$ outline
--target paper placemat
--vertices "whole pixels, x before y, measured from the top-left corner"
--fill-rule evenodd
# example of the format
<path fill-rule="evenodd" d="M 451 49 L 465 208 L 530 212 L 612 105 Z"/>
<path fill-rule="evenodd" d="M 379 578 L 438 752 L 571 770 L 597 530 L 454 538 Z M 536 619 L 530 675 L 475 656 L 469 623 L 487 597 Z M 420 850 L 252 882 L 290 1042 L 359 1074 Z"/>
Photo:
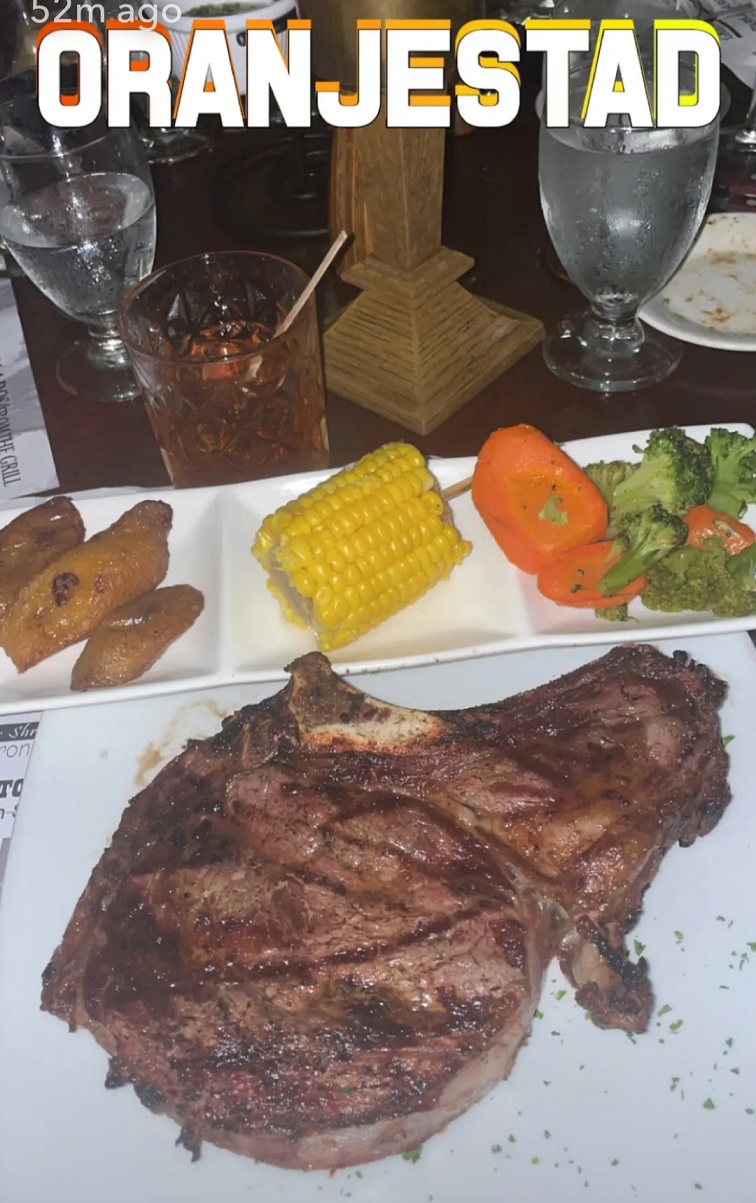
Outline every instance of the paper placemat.
<path fill-rule="evenodd" d="M 719 34 L 722 64 L 729 68 L 737 78 L 752 89 L 756 83 L 756 6 L 752 3 L 744 3 L 740 0 L 703 0 L 704 15 L 713 22 Z"/>
<path fill-rule="evenodd" d="M 0 724 L 0 894 L 5 870 L 11 836 L 25 780 L 41 718 L 40 714 L 25 714 L 2 720 Z"/>
<path fill-rule="evenodd" d="M 26 495 L 55 489 L 59 483 L 23 333 L 11 281 L 3 278 L 0 282 L 0 508 L 13 504 Z M 2 885 L 10 838 L 40 719 L 39 714 L 24 714 L 0 721 L 0 890 Z M 5 262 L 0 255 L 0 268 Z"/>
<path fill-rule="evenodd" d="M 12 287 L 11 280 L 0 280 L 0 502 L 56 488 L 59 483 Z"/>

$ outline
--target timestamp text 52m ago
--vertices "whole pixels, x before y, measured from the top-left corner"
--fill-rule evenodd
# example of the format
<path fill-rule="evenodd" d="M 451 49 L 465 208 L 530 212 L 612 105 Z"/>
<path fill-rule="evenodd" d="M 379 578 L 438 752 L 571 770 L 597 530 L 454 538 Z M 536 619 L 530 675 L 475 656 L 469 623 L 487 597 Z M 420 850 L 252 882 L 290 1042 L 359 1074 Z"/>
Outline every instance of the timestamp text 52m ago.
<path fill-rule="evenodd" d="M 31 20 L 36 24 L 42 26 L 50 22 L 67 21 L 99 25 L 103 27 L 106 21 L 105 6 L 101 3 L 77 3 L 73 0 L 59 0 L 55 3 L 48 5 L 34 1 L 31 8 Z M 151 3 L 136 5 L 124 2 L 119 4 L 117 12 L 109 11 L 107 19 L 115 20 L 125 23 L 139 22 L 144 28 L 155 30 L 159 24 L 171 25 L 178 21 L 182 14 L 180 5 L 169 3 L 164 5 Z"/>

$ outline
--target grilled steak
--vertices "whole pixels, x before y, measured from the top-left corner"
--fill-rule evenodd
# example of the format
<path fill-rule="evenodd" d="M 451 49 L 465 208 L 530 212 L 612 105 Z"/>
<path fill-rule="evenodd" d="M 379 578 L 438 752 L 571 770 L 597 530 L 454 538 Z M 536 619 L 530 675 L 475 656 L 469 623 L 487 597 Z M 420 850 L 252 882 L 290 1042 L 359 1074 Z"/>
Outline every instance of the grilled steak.
<path fill-rule="evenodd" d="M 595 1024 L 638 1032 L 648 1024 L 652 998 L 644 961 L 630 963 L 623 942 L 664 852 L 675 840 L 687 845 L 714 825 L 730 798 L 717 713 L 724 685 L 681 653 L 670 659 L 650 647 L 625 647 L 549 685 L 493 705 L 448 714 L 407 711 L 372 700 L 335 676 L 317 653 L 298 660 L 282 693 L 227 720 L 215 738 L 192 744 L 134 799 L 94 872 L 44 977 L 43 1007 L 75 1027 L 86 1026 L 112 1057 L 107 1085 L 131 1083 L 144 1104 L 181 1124 L 181 1141 L 197 1155 L 203 1139 L 274 1164 L 302 1168 L 346 1166 L 405 1150 L 437 1131 L 507 1075 L 537 1006 L 546 966 L 556 954 Z"/>

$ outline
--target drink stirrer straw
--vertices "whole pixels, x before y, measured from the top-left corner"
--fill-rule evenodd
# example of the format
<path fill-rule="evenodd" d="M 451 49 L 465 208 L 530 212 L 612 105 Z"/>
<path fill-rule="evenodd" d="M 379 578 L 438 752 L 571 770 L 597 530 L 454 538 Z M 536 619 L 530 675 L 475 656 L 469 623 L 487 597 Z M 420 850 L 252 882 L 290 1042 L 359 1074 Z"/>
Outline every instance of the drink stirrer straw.
<path fill-rule="evenodd" d="M 287 331 L 307 303 L 335 258 L 347 240 L 349 236 L 343 229 L 336 238 L 317 269 L 299 297 L 289 312 L 277 326 L 274 337 L 278 337 Z"/>
<path fill-rule="evenodd" d="M 343 229 L 336 238 L 303 291 L 287 315 L 279 324 L 275 332 L 276 337 L 286 332 L 307 303 L 349 236 Z M 468 491 L 472 483 L 472 476 L 445 489 L 442 495 L 445 500 L 450 500 Z"/>
<path fill-rule="evenodd" d="M 473 477 L 471 476 L 446 488 L 442 493 L 444 500 L 449 501 L 469 491 L 472 485 Z"/>

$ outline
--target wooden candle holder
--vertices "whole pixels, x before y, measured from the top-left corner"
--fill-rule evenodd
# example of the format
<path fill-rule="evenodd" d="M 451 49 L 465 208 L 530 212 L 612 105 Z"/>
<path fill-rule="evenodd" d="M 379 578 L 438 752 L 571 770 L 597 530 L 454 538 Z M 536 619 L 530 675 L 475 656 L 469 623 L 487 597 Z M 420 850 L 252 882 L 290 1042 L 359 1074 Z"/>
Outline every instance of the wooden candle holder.
<path fill-rule="evenodd" d="M 325 369 L 329 389 L 420 434 L 428 434 L 540 341 L 544 328 L 538 320 L 476 297 L 457 282 L 475 263 L 470 257 L 442 246 L 441 231 L 445 130 L 436 129 L 388 129 L 383 114 L 372 126 L 352 131 L 336 131 L 332 177 L 331 210 L 333 230 L 346 229 L 354 234 L 354 242 L 339 271 L 342 278 L 361 289 L 361 295 L 332 320 L 324 335 Z"/>

